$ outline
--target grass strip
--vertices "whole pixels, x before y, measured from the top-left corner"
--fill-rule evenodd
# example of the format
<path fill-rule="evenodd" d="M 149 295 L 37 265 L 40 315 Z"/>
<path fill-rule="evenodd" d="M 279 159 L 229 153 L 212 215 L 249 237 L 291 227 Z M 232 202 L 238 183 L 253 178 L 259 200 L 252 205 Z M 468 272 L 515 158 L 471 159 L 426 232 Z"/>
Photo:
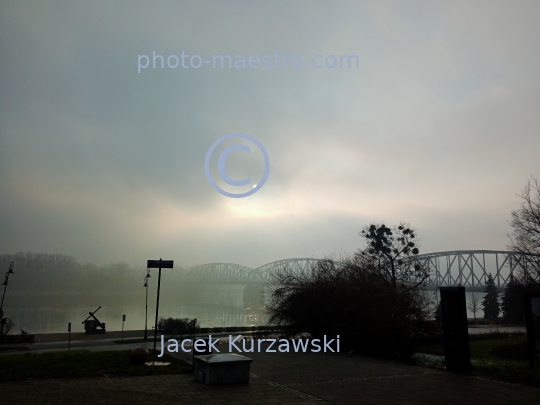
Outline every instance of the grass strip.
<path fill-rule="evenodd" d="M 152 367 L 133 364 L 130 358 L 131 350 L 121 350 L 116 351 L 79 351 L 14 354 L 0 356 L 0 381 L 27 379 L 60 378 L 84 378 L 110 376 L 138 376 L 172 374 L 183 374 L 191 372 L 191 366 L 185 362 L 181 360 L 166 354 L 160 358 L 153 358 L 151 355 L 149 360 L 172 363 L 167 366 L 156 366 Z"/>
<path fill-rule="evenodd" d="M 526 336 L 498 339 L 469 342 L 470 347 L 472 370 L 473 375 L 479 376 L 501 381 L 526 385 L 540 388 L 540 359 L 536 363 L 534 369 L 530 367 L 526 354 Z M 444 345 L 431 345 L 420 347 L 417 351 L 421 353 L 444 356 Z"/>

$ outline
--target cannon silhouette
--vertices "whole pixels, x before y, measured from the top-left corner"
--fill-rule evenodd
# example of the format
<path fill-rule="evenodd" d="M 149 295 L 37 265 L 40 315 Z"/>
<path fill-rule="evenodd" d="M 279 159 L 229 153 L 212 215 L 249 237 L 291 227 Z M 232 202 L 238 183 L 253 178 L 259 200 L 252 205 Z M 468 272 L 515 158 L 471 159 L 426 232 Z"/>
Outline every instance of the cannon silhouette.
<path fill-rule="evenodd" d="M 105 333 L 106 331 L 105 327 L 105 323 L 100 322 L 94 314 L 102 307 L 100 306 L 93 312 L 89 312 L 89 315 L 86 320 L 85 320 L 81 323 L 84 324 L 85 334 L 94 334 Z M 98 327 L 100 328 L 102 329 L 98 329 Z M 89 319 L 92 318 L 94 319 Z"/>

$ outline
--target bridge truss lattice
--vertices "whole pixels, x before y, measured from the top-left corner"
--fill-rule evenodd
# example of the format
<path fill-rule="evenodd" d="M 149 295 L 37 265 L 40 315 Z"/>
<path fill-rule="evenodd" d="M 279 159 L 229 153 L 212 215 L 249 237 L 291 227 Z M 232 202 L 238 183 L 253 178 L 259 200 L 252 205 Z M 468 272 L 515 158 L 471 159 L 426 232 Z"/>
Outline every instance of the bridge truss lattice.
<path fill-rule="evenodd" d="M 485 286 L 489 274 L 491 273 L 498 288 L 504 288 L 511 278 L 523 272 L 540 281 L 540 256 L 527 255 L 509 251 L 483 250 L 462 250 L 458 251 L 436 252 L 416 256 L 411 259 L 411 266 L 417 262 L 431 270 L 427 286 L 453 286 L 460 285 L 471 288 L 479 288 Z M 185 277 L 201 283 L 261 284 L 267 284 L 271 283 L 275 274 L 279 272 L 287 272 L 299 275 L 310 275 L 319 261 L 328 259 L 302 258 L 280 260 L 269 263 L 254 269 L 245 266 L 232 263 L 212 263 L 199 266 L 186 273 Z M 340 266 L 341 262 L 335 261 L 335 265 Z"/>
<path fill-rule="evenodd" d="M 529 255 L 508 251 L 482 250 L 462 250 L 458 251 L 437 252 L 415 256 L 413 260 L 431 269 L 430 277 L 427 284 L 431 286 L 453 286 L 460 285 L 472 288 L 485 287 L 489 274 L 491 274 L 497 287 L 504 288 L 513 277 L 525 273 L 538 280 L 540 276 L 538 272 L 540 261 L 540 256 Z"/>

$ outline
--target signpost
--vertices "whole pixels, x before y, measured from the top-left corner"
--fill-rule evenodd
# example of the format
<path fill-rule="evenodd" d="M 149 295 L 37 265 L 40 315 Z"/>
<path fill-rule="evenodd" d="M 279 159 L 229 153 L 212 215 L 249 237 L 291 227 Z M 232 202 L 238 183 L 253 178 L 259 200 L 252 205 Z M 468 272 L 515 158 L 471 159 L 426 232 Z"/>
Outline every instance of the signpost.
<path fill-rule="evenodd" d="M 161 268 L 173 268 L 173 260 L 162 260 L 161 258 L 158 260 L 147 260 L 147 268 L 159 268 L 158 283 L 157 296 L 156 311 L 154 333 L 154 339 L 153 352 L 154 358 L 156 355 L 157 334 L 158 318 L 160 291 Z"/>

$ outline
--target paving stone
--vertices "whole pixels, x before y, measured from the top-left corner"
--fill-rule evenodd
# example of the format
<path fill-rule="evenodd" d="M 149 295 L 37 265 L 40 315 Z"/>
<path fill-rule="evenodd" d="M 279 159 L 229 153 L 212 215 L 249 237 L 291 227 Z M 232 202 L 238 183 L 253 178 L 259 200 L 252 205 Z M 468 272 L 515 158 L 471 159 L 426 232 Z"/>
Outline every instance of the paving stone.
<path fill-rule="evenodd" d="M 320 404 L 360 405 L 395 404 L 406 405 L 410 404 L 459 405 L 540 404 L 540 389 L 513 384 L 507 384 L 465 375 L 453 374 L 400 363 L 344 354 L 256 354 L 248 355 L 254 360 L 251 367 L 252 376 L 249 384 L 208 386 L 195 382 L 192 375 L 170 375 L 143 377 L 103 377 L 91 379 L 73 379 L 37 380 L 0 383 L 0 399 L 5 403 L 47 405 L 51 404 L 60 405 L 104 405 L 126 403 L 133 405 L 156 403 L 162 405 L 177 404 Z"/>

